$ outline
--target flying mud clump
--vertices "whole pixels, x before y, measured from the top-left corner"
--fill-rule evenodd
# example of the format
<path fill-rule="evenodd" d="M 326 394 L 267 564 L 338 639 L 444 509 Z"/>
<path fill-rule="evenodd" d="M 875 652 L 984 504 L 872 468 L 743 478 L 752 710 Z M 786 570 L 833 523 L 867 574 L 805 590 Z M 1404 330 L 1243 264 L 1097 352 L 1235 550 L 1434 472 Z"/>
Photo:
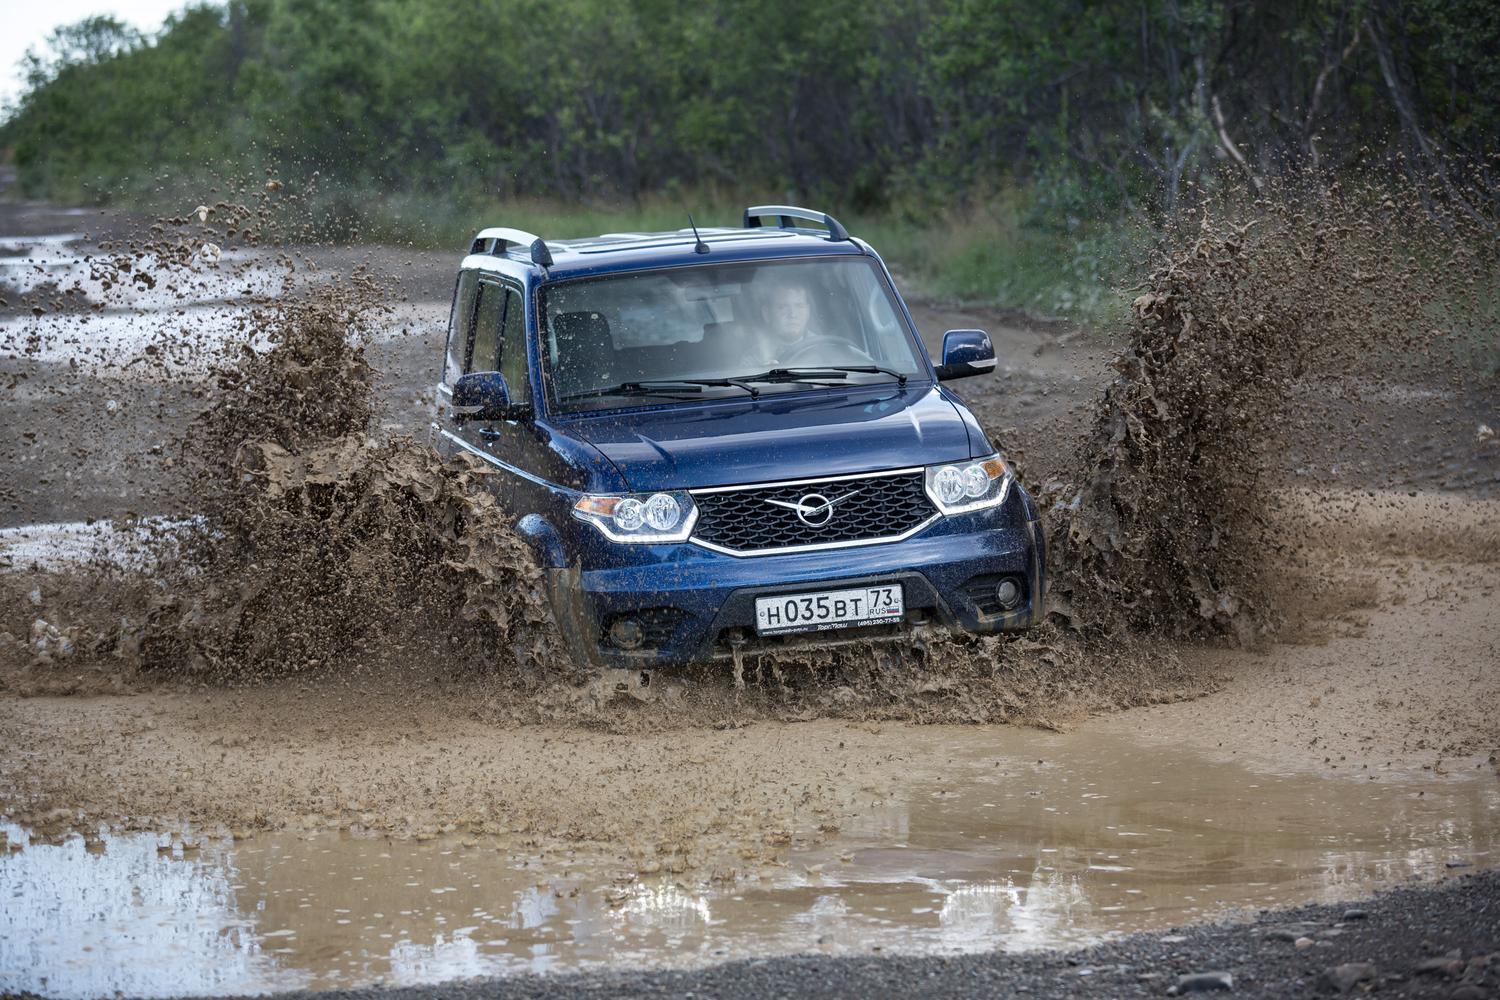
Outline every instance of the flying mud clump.
<path fill-rule="evenodd" d="M 90 661 L 107 669 L 110 688 L 136 675 L 242 681 L 320 669 L 356 673 L 364 666 L 484 668 L 514 684 L 569 677 L 543 596 L 541 575 L 497 507 L 486 470 L 459 459 L 447 467 L 435 453 L 406 439 L 376 439 L 371 433 L 374 372 L 360 347 L 389 312 L 390 293 L 364 270 L 298 285 L 289 253 L 244 256 L 233 262 L 200 231 L 209 219 L 248 246 L 288 225 L 263 199 L 250 209 L 222 203 L 189 217 L 158 222 L 141 238 L 115 240 L 90 261 L 90 280 L 106 289 L 162 290 L 191 302 L 220 288 L 263 286 L 266 271 L 286 276 L 271 288 L 237 299 L 233 351 L 176 323 L 162 323 L 141 357 L 161 369 L 138 376 L 163 385 L 180 379 L 175 358 L 214 358 L 205 405 L 175 449 L 186 487 L 170 517 L 137 519 L 103 537 L 84 566 L 7 574 L 4 591 L 19 597 L 1 625 L 0 657 L 12 679 L 65 666 L 64 690 L 91 688 L 73 683 L 74 671 Z M 23 677 L 21 689 L 56 690 Z"/>
<path fill-rule="evenodd" d="M 516 680 L 557 673 L 558 647 L 545 602 L 542 577 L 486 487 L 490 472 L 461 459 L 446 467 L 435 453 L 405 438 L 380 441 L 370 435 L 373 372 L 358 344 L 384 312 L 382 288 L 370 275 L 358 274 L 313 296 L 291 297 L 256 308 L 252 325 L 270 346 L 217 373 L 214 398 L 189 443 L 199 516 L 166 569 L 172 586 L 147 616 L 139 644 L 142 664 L 151 669 L 223 676 L 265 676 L 324 667 L 347 670 L 398 662 L 426 670 L 433 663 L 483 665 Z"/>
<path fill-rule="evenodd" d="M 1049 520 L 1056 566 L 1052 604 L 1079 624 L 1177 636 L 1212 635 L 1250 643 L 1275 626 L 1282 609 L 1278 587 L 1297 558 L 1302 526 L 1283 505 L 1291 457 L 1310 442 L 1360 442 L 1339 402 L 1356 395 L 1377 398 L 1385 383 L 1424 382 L 1451 392 L 1455 380 L 1494 380 L 1465 354 L 1478 338 L 1493 338 L 1495 304 L 1482 294 L 1497 279 L 1495 222 L 1470 206 L 1486 199 L 1441 198 L 1438 192 L 1374 185 L 1348 190 L 1332 189 L 1225 194 L 1208 200 L 1168 232 L 1143 291 L 1134 299 L 1127 341 L 1113 364 L 1117 374 L 1097 405 L 1074 486 L 1051 485 Z M 1382 458 L 1397 469 L 1404 456 L 1390 453 Z"/>

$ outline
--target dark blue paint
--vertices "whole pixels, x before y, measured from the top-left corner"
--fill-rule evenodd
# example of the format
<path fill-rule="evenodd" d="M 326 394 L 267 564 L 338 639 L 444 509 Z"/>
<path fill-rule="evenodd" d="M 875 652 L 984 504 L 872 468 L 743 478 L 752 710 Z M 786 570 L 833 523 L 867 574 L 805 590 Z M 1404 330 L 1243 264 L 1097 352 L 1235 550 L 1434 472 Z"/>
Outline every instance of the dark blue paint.
<path fill-rule="evenodd" d="M 929 382 L 901 387 L 888 383 L 751 399 L 739 396 L 703 404 L 572 417 L 558 425 L 596 448 L 613 463 L 631 491 L 650 491 L 808 478 L 965 460 L 972 456 L 970 439 L 956 405 Z"/>
<path fill-rule="evenodd" d="M 1024 628 L 1041 620 L 1045 556 L 1039 514 L 1018 482 L 1000 507 L 938 519 L 906 541 L 776 555 L 731 556 L 692 544 L 616 544 L 571 514 L 581 493 L 640 492 L 804 479 L 929 465 L 981 457 L 994 451 L 972 413 L 932 370 L 906 383 L 855 384 L 746 398 L 734 396 L 683 402 L 643 399 L 614 410 L 562 415 L 549 412 L 536 313 L 539 290 L 552 282 L 626 271 L 732 262 L 859 254 L 880 258 L 859 239 L 835 242 L 805 231 L 704 229 L 709 254 L 695 253 L 692 234 L 662 233 L 625 244 L 601 240 L 550 243 L 554 264 L 543 270 L 523 252 L 469 258 L 482 274 L 524 291 L 530 397 L 537 406 L 501 419 L 456 419 L 458 405 L 492 408 L 513 398 L 498 374 L 478 373 L 458 380 L 436 423 L 438 445 L 449 454 L 465 449 L 502 469 L 494 492 L 548 573 L 550 598 L 577 655 L 614 665 L 696 660 L 723 653 L 725 635 L 754 626 L 746 619 L 754 594 L 836 589 L 847 583 L 902 581 L 909 610 L 972 632 Z M 662 648 L 626 653 L 601 645 L 601 626 L 611 615 L 657 607 L 675 607 L 686 614 Z M 982 615 L 961 590 L 976 575 L 1002 573 L 1025 578 L 1029 599 L 1013 613 Z M 994 360 L 993 348 L 983 331 L 952 331 L 945 339 L 945 365 L 966 366 Z M 909 310 L 897 294 L 903 318 L 914 332 Z"/>
<path fill-rule="evenodd" d="M 962 329 L 948 331 L 944 336 L 942 362 L 936 369 L 937 378 L 944 381 L 992 372 L 996 361 L 993 345 L 987 333 L 981 330 Z"/>
<path fill-rule="evenodd" d="M 504 377 L 500 372 L 489 371 L 467 374 L 459 378 L 453 386 L 453 399 L 455 407 L 464 408 L 476 407 L 483 411 L 491 411 L 503 414 L 510 410 L 510 393 Z"/>
<path fill-rule="evenodd" d="M 944 335 L 942 361 L 943 366 L 962 364 L 970 365 L 995 361 L 995 353 L 989 336 L 983 330 L 966 329 L 949 331 Z"/>

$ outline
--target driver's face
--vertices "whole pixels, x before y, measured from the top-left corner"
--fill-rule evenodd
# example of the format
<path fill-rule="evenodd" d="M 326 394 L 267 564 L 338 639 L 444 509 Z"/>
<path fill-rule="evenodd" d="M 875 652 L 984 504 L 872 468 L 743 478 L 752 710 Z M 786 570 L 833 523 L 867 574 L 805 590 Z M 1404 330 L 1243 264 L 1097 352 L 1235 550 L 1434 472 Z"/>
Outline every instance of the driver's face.
<path fill-rule="evenodd" d="M 801 287 L 780 287 L 773 292 L 769 309 L 771 330 L 776 338 L 784 343 L 791 343 L 802 338 L 806 332 L 810 317 L 810 304 L 807 291 Z"/>

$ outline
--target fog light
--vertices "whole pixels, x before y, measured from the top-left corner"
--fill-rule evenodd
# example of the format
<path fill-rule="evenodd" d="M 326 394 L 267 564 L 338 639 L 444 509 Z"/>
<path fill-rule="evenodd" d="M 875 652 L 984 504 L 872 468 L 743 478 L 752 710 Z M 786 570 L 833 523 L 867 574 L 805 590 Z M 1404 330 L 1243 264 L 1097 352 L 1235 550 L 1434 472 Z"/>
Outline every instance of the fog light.
<path fill-rule="evenodd" d="M 1002 580 L 996 585 L 995 594 L 997 600 L 1001 607 L 1007 610 L 1013 609 L 1020 602 L 1021 592 L 1020 588 L 1014 580 L 1007 578 Z"/>
<path fill-rule="evenodd" d="M 638 622 L 630 618 L 619 618 L 611 625 L 609 631 L 609 637 L 612 644 L 616 647 L 623 650 L 632 650 L 640 648 L 644 641 L 645 636 L 644 631 Z"/>

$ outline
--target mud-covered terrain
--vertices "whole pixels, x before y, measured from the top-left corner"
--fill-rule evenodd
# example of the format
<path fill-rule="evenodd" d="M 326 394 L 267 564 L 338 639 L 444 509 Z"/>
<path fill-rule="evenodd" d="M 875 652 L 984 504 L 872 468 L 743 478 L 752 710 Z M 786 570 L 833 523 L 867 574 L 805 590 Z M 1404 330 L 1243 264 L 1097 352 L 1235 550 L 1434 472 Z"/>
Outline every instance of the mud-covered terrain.
<path fill-rule="evenodd" d="M 1206 223 L 1138 290 L 1129 329 L 1093 332 L 918 301 L 913 312 L 931 350 L 948 327 L 988 328 L 1001 359 L 995 376 L 955 384 L 1049 510 L 1058 572 L 1052 621 L 1028 636 L 984 641 L 935 637 L 902 650 L 757 659 L 738 681 L 728 668 L 594 677 L 560 659 L 523 557 L 497 520 L 490 535 L 453 527 L 491 524 L 482 468 L 439 469 L 422 448 L 456 255 L 376 248 L 246 245 L 223 234 L 260 232 L 255 206 L 167 222 L 0 202 L 0 569 L 0 817 L 44 841 L 98 827 L 247 840 L 262 832 L 458 839 L 527 855 L 546 867 L 587 855 L 631 878 L 733 886 L 839 840 L 916 775 L 942 774 L 956 757 L 939 733 L 972 747 L 1001 723 L 1166 749 L 1271 775 L 1317 775 L 1332 781 L 1482 789 L 1475 836 L 1500 829 L 1491 799 L 1500 775 L 1500 457 L 1496 334 L 1420 274 L 1415 257 L 1287 213 L 1281 235 L 1244 250 L 1246 229 Z M 1438 875 L 1429 860 L 1316 885 L 1339 899 L 1405 874 Z M 1471 277 L 1494 263 L 1481 253 L 1449 264 Z M 1290 885 L 1269 904 L 1312 899 Z M 1484 840 L 1472 862 L 1500 861 Z"/>

